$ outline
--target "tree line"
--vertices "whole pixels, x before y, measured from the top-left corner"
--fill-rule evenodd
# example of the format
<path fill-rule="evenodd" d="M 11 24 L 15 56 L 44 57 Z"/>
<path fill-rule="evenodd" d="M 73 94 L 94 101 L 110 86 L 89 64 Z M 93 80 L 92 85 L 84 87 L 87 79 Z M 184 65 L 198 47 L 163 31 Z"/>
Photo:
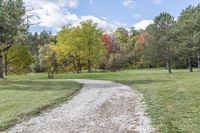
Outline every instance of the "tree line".
<path fill-rule="evenodd" d="M 133 27 L 128 29 L 121 27 L 117 28 L 113 33 L 107 33 L 91 20 L 89 20 L 82 22 L 77 26 L 73 26 L 69 25 L 65 26 L 55 35 L 50 32 L 44 31 L 40 33 L 31 33 L 28 31 L 30 24 L 28 20 L 30 16 L 25 15 L 27 11 L 23 4 L 23 0 L 7 0 L 9 1 L 0 0 L 0 77 L 3 78 L 3 71 L 5 75 L 14 73 L 21 74 L 31 72 L 48 72 L 49 78 L 53 78 L 53 74 L 56 72 L 77 72 L 75 73 L 98 71 L 115 71 L 123 69 L 145 68 L 164 67 L 171 73 L 173 69 L 189 68 L 192 73 L 194 67 L 198 67 L 200 71 L 200 5 L 194 6 L 190 6 L 181 12 L 180 16 L 176 19 L 168 13 L 164 12 L 154 18 L 154 22 L 147 27 L 146 30 L 137 30 Z"/>
<path fill-rule="evenodd" d="M 144 52 L 144 58 L 147 64 L 151 66 L 164 66 L 169 69 L 168 70 L 170 74 L 171 72 L 171 68 L 179 69 L 180 68 L 189 68 L 190 72 L 194 71 L 193 70 L 192 68 L 198 66 L 199 72 L 200 70 L 200 5 L 196 5 L 198 6 L 190 6 L 181 12 L 180 16 L 179 16 L 176 21 L 173 16 L 172 16 L 168 13 L 164 12 L 162 13 L 154 19 L 154 23 L 148 26 L 146 30 L 147 34 L 146 39 L 146 44 Z"/>

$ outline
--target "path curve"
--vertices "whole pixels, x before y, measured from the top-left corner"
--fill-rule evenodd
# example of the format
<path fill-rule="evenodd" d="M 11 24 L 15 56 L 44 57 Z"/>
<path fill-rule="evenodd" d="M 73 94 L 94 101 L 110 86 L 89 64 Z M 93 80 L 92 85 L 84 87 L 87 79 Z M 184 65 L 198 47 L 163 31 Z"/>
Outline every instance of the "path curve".
<path fill-rule="evenodd" d="M 95 80 L 78 79 L 74 79 L 70 81 L 73 81 L 85 84 L 79 94 L 74 97 L 68 102 L 56 108 L 49 112 L 44 113 L 38 116 L 27 121 L 17 125 L 9 130 L 8 133 L 153 133 L 154 131 L 151 124 L 150 120 L 145 113 L 143 98 L 141 94 L 131 89 L 127 86 L 109 81 Z M 64 81 L 62 80 L 55 80 L 58 81 Z"/>

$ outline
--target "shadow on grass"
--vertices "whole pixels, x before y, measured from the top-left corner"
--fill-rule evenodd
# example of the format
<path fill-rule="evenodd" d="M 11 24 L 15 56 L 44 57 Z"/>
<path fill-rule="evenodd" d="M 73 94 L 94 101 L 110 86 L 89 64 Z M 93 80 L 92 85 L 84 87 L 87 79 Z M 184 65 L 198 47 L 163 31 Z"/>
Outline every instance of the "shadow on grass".
<path fill-rule="evenodd" d="M 147 84 L 158 83 L 162 83 L 172 81 L 170 80 L 116 80 L 116 82 L 122 83 L 128 85 L 142 84 Z"/>
<path fill-rule="evenodd" d="M 2 81 L 4 82 L 0 82 L 0 91 L 6 91 L 4 90 L 9 91 L 39 91 L 37 92 L 44 91 L 61 91 L 68 90 L 73 91 L 78 89 L 75 88 L 80 88 L 82 85 L 72 82 L 52 82 L 46 81 L 48 82 L 40 81 L 42 82 L 38 81 Z"/>

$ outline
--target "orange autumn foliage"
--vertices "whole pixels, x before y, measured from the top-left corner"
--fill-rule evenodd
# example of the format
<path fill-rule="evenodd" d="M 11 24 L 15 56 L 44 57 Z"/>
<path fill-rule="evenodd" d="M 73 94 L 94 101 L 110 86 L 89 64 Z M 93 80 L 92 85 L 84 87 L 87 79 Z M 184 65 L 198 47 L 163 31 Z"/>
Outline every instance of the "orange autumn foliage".
<path fill-rule="evenodd" d="M 143 51 L 145 44 L 145 38 L 147 34 L 146 32 L 142 32 L 142 34 L 141 32 L 139 36 L 138 34 L 136 45 L 135 43 L 135 48 L 136 50 Z"/>

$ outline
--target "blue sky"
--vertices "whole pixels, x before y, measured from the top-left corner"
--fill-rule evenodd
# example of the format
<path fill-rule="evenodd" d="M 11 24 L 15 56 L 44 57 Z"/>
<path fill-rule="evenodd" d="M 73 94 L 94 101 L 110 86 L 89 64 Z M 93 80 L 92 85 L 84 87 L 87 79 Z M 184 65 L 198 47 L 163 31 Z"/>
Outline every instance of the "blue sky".
<path fill-rule="evenodd" d="M 91 18 L 94 22 L 98 23 L 101 28 L 108 31 L 112 31 L 118 27 L 124 27 L 128 28 L 129 27 L 134 26 L 138 29 L 145 29 L 147 25 L 151 23 L 155 16 L 159 15 L 159 13 L 164 11 L 168 12 L 176 18 L 178 17 L 181 11 L 191 4 L 192 5 L 196 5 L 200 3 L 199 0 L 33 0 L 25 0 L 25 5 L 29 8 L 33 7 L 35 9 L 31 12 L 28 13 L 36 15 L 31 21 L 37 25 L 31 27 L 30 31 L 34 32 L 38 31 L 39 32 L 43 30 L 50 30 L 55 33 L 59 31 L 61 27 L 65 25 L 70 24 L 74 26 L 78 25 L 82 21 L 84 21 Z"/>

